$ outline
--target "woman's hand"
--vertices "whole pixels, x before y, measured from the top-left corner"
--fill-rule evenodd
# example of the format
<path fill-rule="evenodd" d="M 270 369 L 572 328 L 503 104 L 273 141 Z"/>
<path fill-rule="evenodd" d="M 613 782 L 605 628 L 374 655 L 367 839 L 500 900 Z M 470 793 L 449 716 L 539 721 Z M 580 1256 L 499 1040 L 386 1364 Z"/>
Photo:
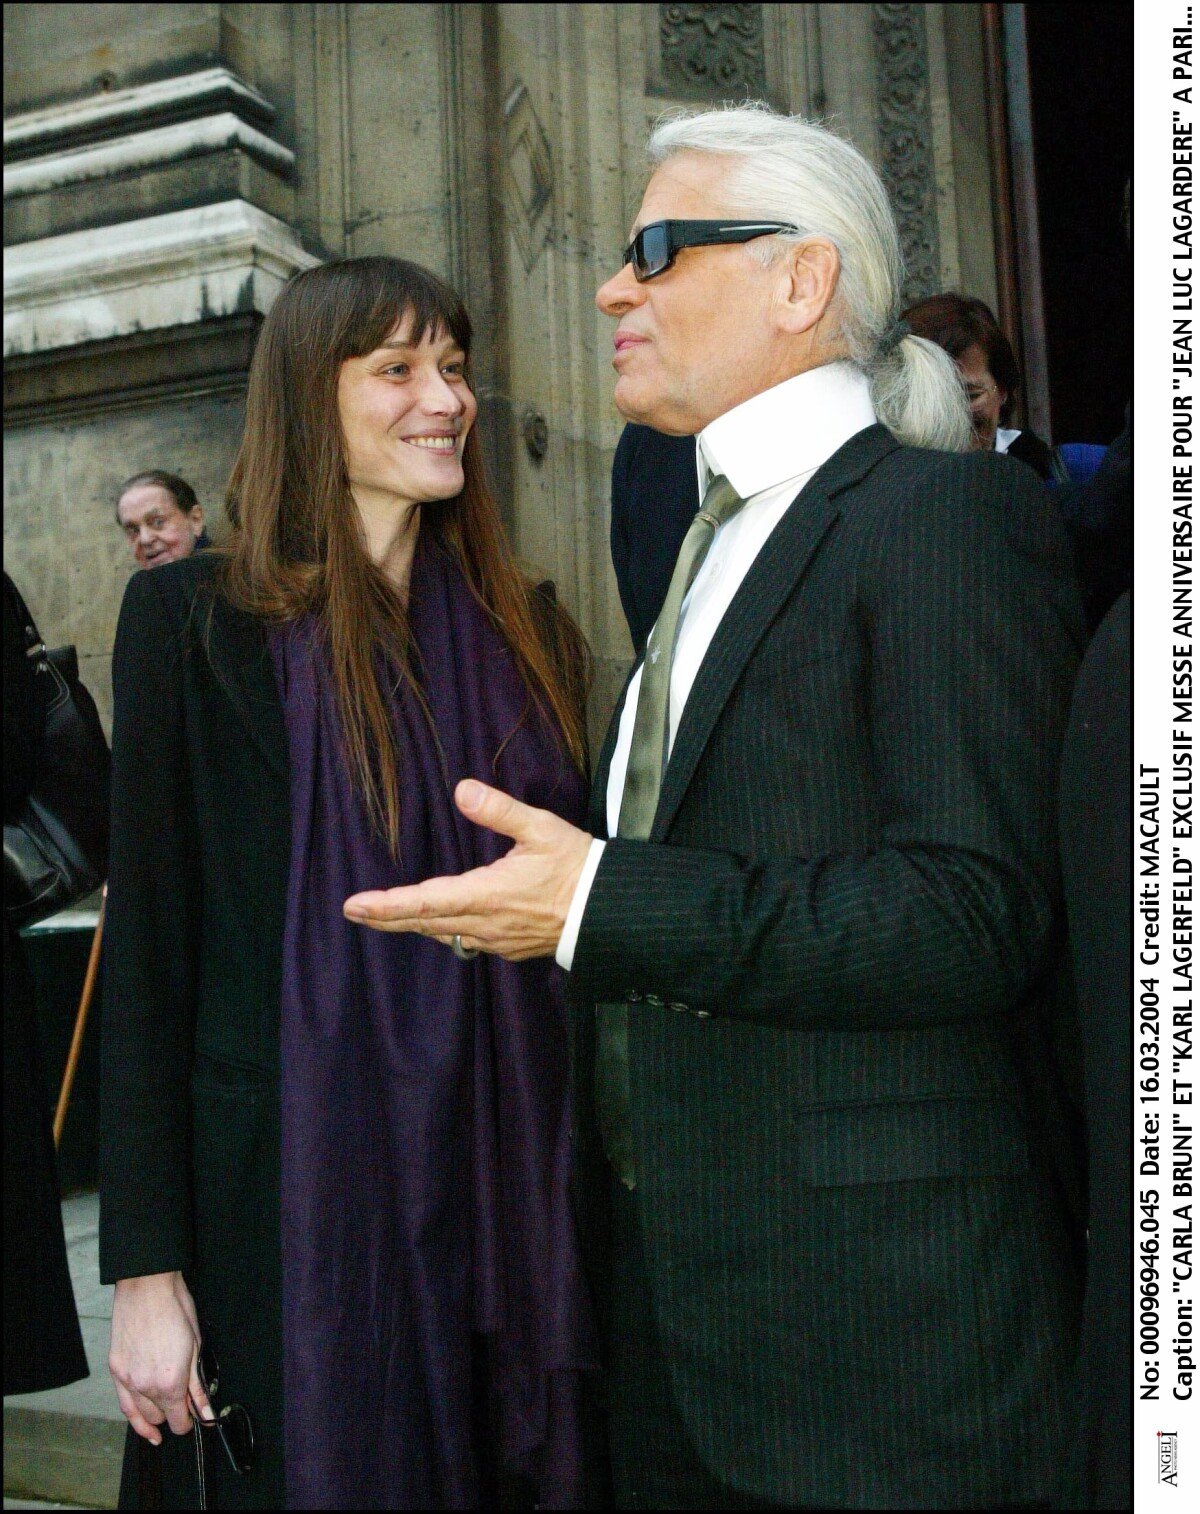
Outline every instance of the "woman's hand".
<path fill-rule="evenodd" d="M 192 1426 L 191 1404 L 206 1421 L 215 1418 L 198 1373 L 197 1363 L 201 1342 L 195 1306 L 181 1273 L 177 1271 L 118 1280 L 114 1297 L 109 1365 L 121 1409 L 134 1430 L 153 1445 L 161 1445 L 163 1435 L 157 1427 L 165 1420 L 175 1434 L 187 1434 Z"/>

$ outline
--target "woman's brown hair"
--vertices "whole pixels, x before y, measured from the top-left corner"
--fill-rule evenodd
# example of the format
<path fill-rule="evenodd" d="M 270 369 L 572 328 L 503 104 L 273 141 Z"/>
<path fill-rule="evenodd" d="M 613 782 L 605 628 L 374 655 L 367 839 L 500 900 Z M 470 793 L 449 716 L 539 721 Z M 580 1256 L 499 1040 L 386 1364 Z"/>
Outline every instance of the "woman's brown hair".
<path fill-rule="evenodd" d="M 979 345 L 985 354 L 988 370 L 1006 397 L 1001 407 L 1001 418 L 1007 420 L 1011 414 L 1020 380 L 1020 371 L 1010 342 L 985 301 L 952 291 L 928 297 L 907 308 L 902 315 L 914 334 L 934 342 L 956 360 L 973 345 Z"/>
<path fill-rule="evenodd" d="M 224 588 L 233 604 L 276 623 L 313 612 L 325 630 L 350 769 L 373 820 L 396 851 L 401 811 L 395 739 L 375 667 L 379 651 L 421 693 L 410 667 L 407 609 L 403 598 L 367 553 L 348 479 L 338 401 L 338 381 L 342 363 L 380 348 L 407 316 L 412 343 L 446 330 L 469 360 L 472 332 L 465 306 L 451 287 L 425 268 L 398 258 L 379 256 L 345 260 L 309 269 L 287 283 L 264 322 L 250 368 L 245 429 L 229 482 L 226 503 L 234 532 L 225 571 Z M 567 755 L 582 771 L 586 765 L 583 702 L 588 654 L 580 633 L 557 606 L 538 614 L 535 591 L 516 563 L 485 479 L 477 430 L 472 427 L 463 449 L 464 490 L 452 500 L 422 507 L 421 531 L 431 530 L 458 563 L 473 594 L 506 640 L 530 696 L 559 735 Z"/>

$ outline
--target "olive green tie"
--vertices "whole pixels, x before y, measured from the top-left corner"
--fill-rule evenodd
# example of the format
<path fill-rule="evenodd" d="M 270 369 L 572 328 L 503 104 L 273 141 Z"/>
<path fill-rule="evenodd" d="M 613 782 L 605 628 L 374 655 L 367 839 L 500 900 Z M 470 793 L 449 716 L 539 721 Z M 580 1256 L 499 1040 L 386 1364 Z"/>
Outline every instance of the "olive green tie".
<path fill-rule="evenodd" d="M 618 838 L 648 839 L 655 817 L 668 753 L 671 672 L 682 607 L 719 527 L 731 518 L 744 503 L 724 475 L 712 479 L 700 508 L 683 540 L 663 607 L 647 643 L 617 831 Z M 631 1189 L 636 1185 L 630 1119 L 629 1006 L 624 1004 L 597 1004 L 595 1092 L 597 1117 L 608 1158 L 621 1180 Z"/>

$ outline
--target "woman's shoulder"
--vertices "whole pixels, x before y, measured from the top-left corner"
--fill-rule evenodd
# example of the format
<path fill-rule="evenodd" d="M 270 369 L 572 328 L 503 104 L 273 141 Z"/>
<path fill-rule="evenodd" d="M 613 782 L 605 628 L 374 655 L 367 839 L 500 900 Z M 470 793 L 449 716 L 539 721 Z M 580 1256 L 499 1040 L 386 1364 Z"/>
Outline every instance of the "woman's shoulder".
<path fill-rule="evenodd" d="M 174 666 L 174 655 L 199 650 L 208 656 L 214 643 L 222 645 L 234 636 L 239 615 L 224 592 L 224 552 L 197 551 L 183 559 L 158 567 L 137 570 L 129 579 L 121 606 L 114 649 L 118 664 L 160 659 L 170 648 L 174 650 L 165 662 Z"/>
<path fill-rule="evenodd" d="M 165 617 L 183 623 L 189 619 L 197 601 L 203 597 L 218 603 L 224 601 L 220 590 L 224 553 L 202 550 L 194 552 L 187 557 L 158 567 L 139 569 L 132 574 L 126 586 L 122 614 L 129 615 Z"/>

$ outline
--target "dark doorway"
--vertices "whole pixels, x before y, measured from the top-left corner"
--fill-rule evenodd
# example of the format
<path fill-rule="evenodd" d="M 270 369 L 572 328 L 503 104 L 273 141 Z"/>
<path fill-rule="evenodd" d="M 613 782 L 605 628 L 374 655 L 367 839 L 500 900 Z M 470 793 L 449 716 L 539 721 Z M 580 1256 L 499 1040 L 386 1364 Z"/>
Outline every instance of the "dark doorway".
<path fill-rule="evenodd" d="M 1025 5 L 1052 430 L 1054 442 L 1110 442 L 1122 429 L 1125 404 L 1132 394 L 1132 259 L 1123 225 L 1123 207 L 1133 161 L 1133 6 L 1054 4 Z"/>

